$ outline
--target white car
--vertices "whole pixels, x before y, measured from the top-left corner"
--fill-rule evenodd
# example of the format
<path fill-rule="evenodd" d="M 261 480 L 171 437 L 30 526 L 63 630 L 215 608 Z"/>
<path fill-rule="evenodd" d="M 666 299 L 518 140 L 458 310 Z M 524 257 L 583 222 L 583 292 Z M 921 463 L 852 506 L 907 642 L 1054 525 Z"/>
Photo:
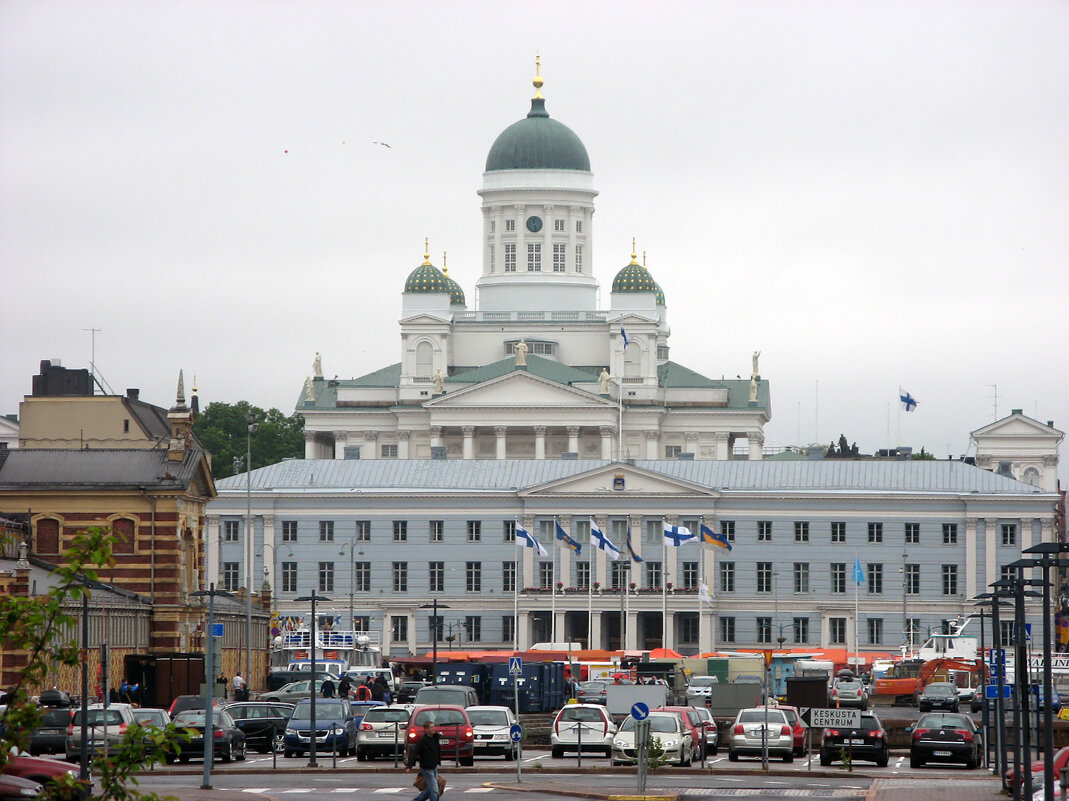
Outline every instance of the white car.
<path fill-rule="evenodd" d="M 103 704 L 89 704 L 85 720 L 88 737 L 88 748 L 90 755 L 102 753 L 106 750 L 112 750 L 118 747 L 128 727 L 136 723 L 132 705 L 124 703 L 109 704 L 105 709 Z M 75 710 L 66 739 L 66 757 L 68 761 L 75 761 L 80 757 L 82 746 L 83 713 L 80 708 Z"/>
<path fill-rule="evenodd" d="M 511 740 L 511 728 L 516 722 L 513 710 L 505 706 L 473 706 L 466 709 L 474 734 L 474 756 L 487 755 L 503 755 L 506 761 L 514 760 L 518 754 L 518 743 Z"/>
<path fill-rule="evenodd" d="M 611 756 L 613 737 L 616 727 L 610 715 L 604 706 L 596 704 L 568 704 L 556 714 L 551 733 L 551 751 L 554 758 L 561 758 L 566 751 L 575 752 L 600 752 L 607 757 Z"/>
<path fill-rule="evenodd" d="M 763 706 L 740 710 L 730 730 L 728 739 L 729 761 L 738 761 L 739 755 L 761 756 L 765 742 L 769 756 L 780 756 L 785 763 L 794 762 L 794 735 L 785 713 L 776 707 Z"/>
<path fill-rule="evenodd" d="M 691 702 L 697 700 L 702 703 L 711 696 L 711 685 L 719 684 L 717 676 L 693 676 L 686 690 L 686 700 L 688 705 L 696 705 Z"/>
<path fill-rule="evenodd" d="M 397 753 L 403 761 L 406 744 L 405 736 L 413 705 L 397 705 L 390 706 L 374 706 L 367 709 L 361 721 L 357 734 L 356 754 L 359 761 L 366 761 L 380 756 L 389 757 Z"/>
<path fill-rule="evenodd" d="M 690 765 L 693 759 L 693 747 L 691 734 L 683 727 L 681 718 L 672 712 L 650 712 L 648 719 L 650 723 L 649 737 L 658 739 L 666 761 L 685 767 Z M 637 754 L 635 737 L 637 721 L 629 715 L 621 724 L 614 736 L 611 755 L 611 765 L 632 764 L 637 761 Z"/>

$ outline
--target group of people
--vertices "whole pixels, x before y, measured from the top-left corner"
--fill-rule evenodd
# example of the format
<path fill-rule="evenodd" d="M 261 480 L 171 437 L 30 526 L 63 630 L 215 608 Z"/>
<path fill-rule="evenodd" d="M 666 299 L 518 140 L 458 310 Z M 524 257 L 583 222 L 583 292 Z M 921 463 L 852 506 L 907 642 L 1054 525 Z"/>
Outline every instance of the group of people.
<path fill-rule="evenodd" d="M 339 697 L 362 701 L 384 701 L 389 704 L 393 701 L 389 684 L 383 676 L 367 676 L 355 687 L 347 675 L 342 677 L 337 688 Z M 328 678 L 322 684 L 321 693 L 326 697 L 333 697 L 334 691 L 333 682 Z M 330 695 L 328 695 L 328 684 Z"/>
<path fill-rule="evenodd" d="M 245 701 L 249 700 L 249 693 L 247 681 L 244 679 L 239 671 L 229 683 L 233 691 L 233 701 Z M 222 697 L 227 698 L 227 689 L 228 681 L 224 673 L 221 673 L 215 682 L 221 687 Z"/>

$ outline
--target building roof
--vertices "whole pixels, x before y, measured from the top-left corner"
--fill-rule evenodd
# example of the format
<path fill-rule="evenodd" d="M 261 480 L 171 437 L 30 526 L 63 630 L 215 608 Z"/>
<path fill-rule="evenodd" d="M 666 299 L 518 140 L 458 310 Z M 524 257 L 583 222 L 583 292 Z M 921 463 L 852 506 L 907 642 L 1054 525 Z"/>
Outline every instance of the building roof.
<path fill-rule="evenodd" d="M 633 467 L 720 491 L 735 492 L 797 491 L 821 494 L 831 492 L 901 493 L 1050 495 L 1039 488 L 957 461 L 882 461 L 842 460 L 794 462 L 683 460 L 634 461 Z M 401 492 L 459 490 L 469 493 L 516 491 L 602 469 L 627 469 L 632 464 L 596 460 L 304 460 L 292 459 L 252 471 L 248 479 L 253 490 Z M 245 473 L 220 480 L 219 492 L 246 490 Z"/>
<path fill-rule="evenodd" d="M 543 97 L 534 97 L 531 102 L 531 109 L 527 117 L 509 126 L 497 137 L 488 154 L 485 167 L 486 171 L 545 169 L 590 171 L 590 160 L 585 147 L 577 135 L 565 125 L 549 117 Z"/>
<path fill-rule="evenodd" d="M 657 294 L 660 288 L 646 267 L 637 263 L 633 252 L 631 262 L 620 270 L 613 279 L 611 293 L 632 293 L 645 292 Z M 663 291 L 658 299 L 659 305 L 663 305 Z"/>
<path fill-rule="evenodd" d="M 559 383 L 569 385 L 576 382 L 590 382 L 597 379 L 588 372 L 550 359 L 534 355 L 527 355 L 527 373 Z M 505 359 L 483 366 L 458 371 L 444 380 L 449 383 L 477 384 L 512 372 L 518 369 L 515 363 L 515 357 L 506 357 Z"/>
<path fill-rule="evenodd" d="M 451 281 L 436 267 L 426 262 L 413 270 L 406 279 L 403 292 L 408 293 L 440 293 L 453 294 L 449 285 Z"/>
<path fill-rule="evenodd" d="M 0 490 L 75 489 L 136 488 L 141 487 L 157 489 L 185 489 L 191 485 L 206 455 L 204 451 L 196 448 L 187 448 L 182 461 L 169 461 L 167 449 L 12 449 L 0 465 Z"/>

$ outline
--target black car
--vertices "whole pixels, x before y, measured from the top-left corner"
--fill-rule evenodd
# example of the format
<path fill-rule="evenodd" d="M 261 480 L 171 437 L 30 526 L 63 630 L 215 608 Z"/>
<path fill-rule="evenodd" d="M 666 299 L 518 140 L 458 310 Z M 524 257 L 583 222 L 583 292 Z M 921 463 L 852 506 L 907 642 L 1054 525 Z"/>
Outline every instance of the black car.
<path fill-rule="evenodd" d="M 230 704 L 226 707 L 226 711 L 233 719 L 238 728 L 244 732 L 247 746 L 252 747 L 262 753 L 270 753 L 273 748 L 278 754 L 283 752 L 283 739 L 286 726 L 295 705 L 278 702 L 262 702 L 250 701 Z"/>
<path fill-rule="evenodd" d="M 213 713 L 214 740 L 213 759 L 218 757 L 224 762 L 230 762 L 234 760 L 244 761 L 246 757 L 246 742 L 244 734 L 227 712 L 216 709 Z M 180 730 L 192 730 L 190 742 L 182 744 L 178 759 L 184 763 L 193 758 L 203 758 L 204 748 L 205 714 L 203 709 L 189 709 L 174 716 L 173 723 Z M 174 757 L 169 755 L 166 761 L 173 762 Z"/>
<path fill-rule="evenodd" d="M 925 687 L 918 700 L 918 705 L 921 712 L 933 711 L 937 709 L 955 712 L 959 711 L 959 698 L 956 685 L 946 682 L 934 682 Z"/>
<path fill-rule="evenodd" d="M 33 730 L 28 747 L 29 752 L 33 755 L 48 754 L 65 754 L 65 748 L 67 729 L 71 722 L 75 710 L 67 708 L 41 708 L 41 723 Z"/>
<path fill-rule="evenodd" d="M 424 682 L 420 681 L 404 681 L 401 685 L 397 692 L 397 703 L 404 704 L 414 703 L 415 695 L 419 690 L 428 685 Z"/>
<path fill-rule="evenodd" d="M 829 766 L 835 761 L 856 760 L 873 761 L 880 767 L 887 767 L 889 757 L 886 733 L 877 715 L 871 712 L 862 712 L 860 726 L 856 728 L 828 728 L 824 729 L 820 753 L 820 765 Z"/>
<path fill-rule="evenodd" d="M 911 735 L 910 768 L 918 768 L 929 762 L 950 762 L 963 763 L 967 769 L 976 769 L 982 763 L 983 747 L 982 734 L 971 718 L 964 714 L 941 712 L 923 714 L 914 726 L 907 727 L 905 731 Z"/>

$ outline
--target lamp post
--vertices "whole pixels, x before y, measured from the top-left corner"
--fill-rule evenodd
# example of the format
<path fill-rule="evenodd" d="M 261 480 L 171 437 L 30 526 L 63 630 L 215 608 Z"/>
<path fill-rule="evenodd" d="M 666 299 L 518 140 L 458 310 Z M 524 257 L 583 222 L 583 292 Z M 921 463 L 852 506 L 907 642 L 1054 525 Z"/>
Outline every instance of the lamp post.
<path fill-rule="evenodd" d="M 279 583 L 277 580 L 277 546 L 271 543 L 264 542 L 262 547 L 263 548 L 254 555 L 259 556 L 266 556 L 266 550 L 271 548 L 271 569 L 269 574 L 266 558 L 263 565 L 264 583 L 273 590 L 271 597 L 272 599 L 272 610 L 277 610 L 277 587 Z M 293 553 L 291 548 L 287 545 L 288 556 L 293 558 Z M 271 581 L 275 583 L 272 588 Z M 271 582 L 268 578 L 270 574 Z"/>
<path fill-rule="evenodd" d="M 211 771 L 214 754 L 214 697 L 211 691 L 214 675 L 214 605 L 216 596 L 233 598 L 229 592 L 215 589 L 215 584 L 211 583 L 208 590 L 199 590 L 190 594 L 194 597 L 209 597 L 208 625 L 205 640 L 205 716 L 203 736 L 203 773 L 201 789 L 212 789 L 211 780 Z"/>
<path fill-rule="evenodd" d="M 437 685 L 437 655 L 440 621 L 438 614 L 438 609 L 446 609 L 451 608 L 444 604 L 440 604 L 435 596 L 431 604 L 425 604 L 420 607 L 422 609 L 432 609 L 431 627 L 432 641 L 432 685 Z"/>
<path fill-rule="evenodd" d="M 355 578 L 355 550 L 357 545 L 355 532 L 354 530 L 353 539 L 348 543 L 343 544 L 339 551 L 339 555 L 344 555 L 347 547 L 349 551 L 350 578 L 349 587 L 349 614 L 350 624 L 349 631 L 354 633 L 355 629 L 354 604 Z M 362 555 L 364 551 L 362 549 L 358 552 Z"/>
<path fill-rule="evenodd" d="M 310 678 L 309 687 L 310 709 L 310 729 L 311 735 L 309 739 L 309 758 L 308 767 L 318 767 L 316 755 L 316 738 L 315 733 L 317 729 L 316 720 L 316 662 L 317 628 L 316 602 L 330 601 L 330 598 L 320 596 L 314 591 L 309 595 L 296 598 L 294 602 L 311 602 Z"/>
<path fill-rule="evenodd" d="M 252 565 L 254 550 L 254 541 L 253 520 L 251 510 L 251 435 L 257 431 L 256 415 L 246 412 L 245 419 L 247 430 L 246 480 L 246 540 L 245 544 L 246 564 L 246 629 L 245 678 L 248 685 L 252 680 L 251 658 L 252 644 Z"/>

